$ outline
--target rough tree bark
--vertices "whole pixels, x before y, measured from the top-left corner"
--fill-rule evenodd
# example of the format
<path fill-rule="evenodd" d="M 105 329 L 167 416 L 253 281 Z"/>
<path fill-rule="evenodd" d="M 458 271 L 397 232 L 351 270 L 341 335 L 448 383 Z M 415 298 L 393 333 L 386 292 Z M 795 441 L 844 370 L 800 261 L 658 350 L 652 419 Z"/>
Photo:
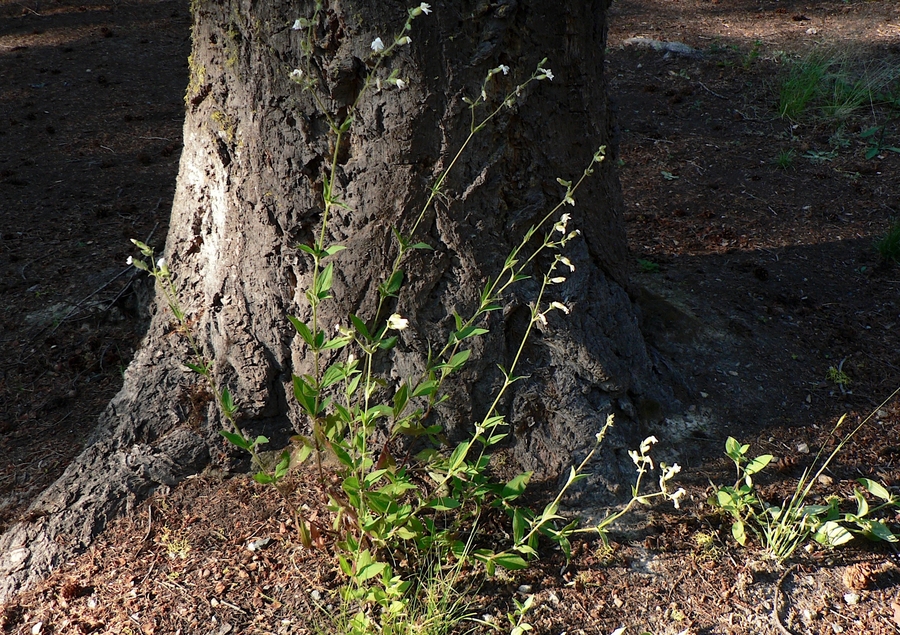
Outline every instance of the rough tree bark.
<path fill-rule="evenodd" d="M 615 143 L 603 72 L 606 0 L 559 3 L 542 0 L 433 0 L 433 13 L 415 20 L 411 44 L 389 60 L 383 73 L 397 67 L 408 88 L 374 91 L 362 99 L 348 143 L 340 149 L 339 194 L 352 211 L 339 210 L 330 223 L 331 240 L 348 247 L 334 259 L 339 270 L 324 323 L 372 313 L 376 284 L 396 253 L 390 228 L 408 230 L 433 181 L 466 136 L 470 120 L 462 97 L 478 95 L 487 70 L 505 63 L 512 71 L 491 81 L 489 98 L 500 99 L 546 57 L 556 78 L 532 84 L 518 102 L 482 132 L 449 179 L 446 194 L 428 214 L 417 238 L 433 245 L 435 251 L 419 251 L 404 265 L 409 277 L 396 308 L 413 323 L 389 361 L 399 375 L 421 367 L 428 342 L 445 342 L 450 311 L 472 309 L 486 277 L 498 271 L 510 247 L 564 194 L 555 177 L 577 178 L 601 143 L 610 146 L 610 156 L 578 193 L 571 224 L 584 232 L 567 250 L 577 270 L 553 291 L 573 309 L 570 316 L 555 315 L 528 347 L 522 380 L 504 406 L 515 433 L 511 452 L 524 468 L 552 478 L 586 451 L 610 411 L 619 421 L 582 497 L 609 501 L 633 473 L 623 449 L 633 447 L 670 397 L 658 380 L 638 328 L 637 310 L 629 298 L 621 197 L 614 169 Z M 305 370 L 302 347 L 286 316 L 304 314 L 303 294 L 311 266 L 295 245 L 310 241 L 320 222 L 322 178 L 330 153 L 328 128 L 314 101 L 288 78 L 299 57 L 301 32 L 290 28 L 295 17 L 312 15 L 311 1 L 194 0 L 194 40 L 181 165 L 165 254 L 198 339 L 215 365 L 217 379 L 238 397 L 243 428 L 278 439 L 304 424 L 290 396 L 291 373 Z M 109 405 L 88 448 L 32 507 L 31 520 L 14 526 L 0 541 L 0 601 L 46 573 L 68 554 L 85 548 L 108 521 L 163 484 L 172 484 L 226 456 L 218 413 L 196 377 L 184 369 L 188 345 L 172 331 L 172 317 L 163 302 L 157 304 L 144 344 L 127 371 L 123 389 Z M 379 35 L 387 42 L 406 17 L 406 5 L 395 0 L 328 0 L 316 30 L 314 57 L 328 109 L 337 114 L 354 100 L 365 75 L 370 43 Z M 476 343 L 474 353 L 441 416 L 450 431 L 460 431 L 484 409 L 499 379 L 495 364 L 507 362 L 522 334 L 536 286 L 525 282 L 489 320 L 490 334 Z"/>

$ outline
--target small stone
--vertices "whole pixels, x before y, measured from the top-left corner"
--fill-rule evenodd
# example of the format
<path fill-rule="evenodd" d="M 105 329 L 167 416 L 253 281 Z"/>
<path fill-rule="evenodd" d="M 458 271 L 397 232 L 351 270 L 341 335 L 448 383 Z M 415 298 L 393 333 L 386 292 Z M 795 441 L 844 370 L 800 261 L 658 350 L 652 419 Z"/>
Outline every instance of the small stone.
<path fill-rule="evenodd" d="M 317 590 L 311 590 L 310 595 L 311 599 L 317 602 L 321 600 L 321 595 L 319 591 Z"/>
<path fill-rule="evenodd" d="M 800 443 L 797 447 L 797 451 L 802 454 L 808 454 L 810 451 L 808 444 L 804 443 Z"/>
<path fill-rule="evenodd" d="M 708 398 L 708 393 L 704 392 L 701 391 L 700 394 L 701 397 L 704 398 Z"/>
<path fill-rule="evenodd" d="M 832 623 L 833 624 L 830 624 L 831 628 L 834 633 L 843 633 L 844 631 L 843 627 L 840 625 L 836 623 Z"/>
<path fill-rule="evenodd" d="M 247 549 L 252 552 L 257 551 L 265 547 L 271 542 L 271 538 L 262 538 L 252 541 L 250 541 L 247 546 Z"/>
<path fill-rule="evenodd" d="M 532 592 L 532 586 L 530 585 L 523 584 L 518 587 L 518 592 L 522 594 L 528 594 Z"/>
<path fill-rule="evenodd" d="M 855 605 L 859 603 L 861 597 L 856 593 L 850 592 L 843 595 L 846 604 L 851 605 Z"/>
<path fill-rule="evenodd" d="M 833 478 L 825 474 L 820 474 L 817 480 L 820 484 L 826 487 L 830 487 L 833 484 L 834 480 Z"/>
<path fill-rule="evenodd" d="M 32 635 L 37 635 L 41 633 L 43 624 L 41 620 L 32 626 L 31 631 Z"/>

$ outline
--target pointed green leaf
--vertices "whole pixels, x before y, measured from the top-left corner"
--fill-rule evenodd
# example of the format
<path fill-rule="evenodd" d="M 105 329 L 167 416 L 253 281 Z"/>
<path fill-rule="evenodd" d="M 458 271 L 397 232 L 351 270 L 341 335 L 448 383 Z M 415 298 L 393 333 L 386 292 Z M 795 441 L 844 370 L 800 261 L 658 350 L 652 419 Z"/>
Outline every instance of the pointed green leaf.
<path fill-rule="evenodd" d="M 496 564 L 508 570 L 519 570 L 527 568 L 528 566 L 527 562 L 519 554 L 505 552 L 504 553 L 496 554 L 491 560 Z"/>
<path fill-rule="evenodd" d="M 371 336 L 369 331 L 364 322 L 360 318 L 353 314 L 350 314 L 350 319 L 358 333 L 366 340 L 371 340 Z"/>
<path fill-rule="evenodd" d="M 433 394 L 437 388 L 437 382 L 433 380 L 426 380 L 416 386 L 413 392 L 412 396 L 415 397 L 427 396 Z"/>
<path fill-rule="evenodd" d="M 861 478 L 856 481 L 861 484 L 869 493 L 886 502 L 891 502 L 892 498 L 889 492 L 879 483 L 867 478 Z"/>
<path fill-rule="evenodd" d="M 258 472 L 253 475 L 254 480 L 259 483 L 264 485 L 273 483 L 275 480 L 272 476 L 264 472 Z"/>
<path fill-rule="evenodd" d="M 205 376 L 208 374 L 208 370 L 206 366 L 192 364 L 185 362 L 186 366 L 191 370 L 201 375 Z"/>
<path fill-rule="evenodd" d="M 307 345 L 312 346 L 314 345 L 314 338 L 311 331 L 308 326 L 297 318 L 289 315 L 288 318 L 291 323 Z"/>
<path fill-rule="evenodd" d="M 525 490 L 532 475 L 531 471 L 519 474 L 504 485 L 501 496 L 504 500 L 509 501 L 513 500 L 522 494 Z"/>
<path fill-rule="evenodd" d="M 815 541 L 825 546 L 834 547 L 842 545 L 853 539 L 853 535 L 844 527 L 834 521 L 828 521 L 821 526 L 814 536 Z"/>
<path fill-rule="evenodd" d="M 460 502 L 456 499 L 451 497 L 443 497 L 436 499 L 427 506 L 438 511 L 447 511 L 458 508 L 460 506 Z"/>
<path fill-rule="evenodd" d="M 404 277 L 404 272 L 401 270 L 395 270 L 387 281 L 381 285 L 381 291 L 383 295 L 390 297 L 395 297 L 397 293 L 401 288 Z"/>
<path fill-rule="evenodd" d="M 771 454 L 765 454 L 757 457 L 749 461 L 745 467 L 745 473 L 749 475 L 757 473 L 764 469 L 774 458 Z"/>
<path fill-rule="evenodd" d="M 898 540 L 897 536 L 881 521 L 874 520 L 868 522 L 866 528 L 866 533 L 867 537 L 889 542 L 897 542 Z"/>
<path fill-rule="evenodd" d="M 220 434 L 224 437 L 231 443 L 237 447 L 249 451 L 251 446 L 249 441 L 242 436 L 241 435 L 224 430 L 220 430 Z"/>
<path fill-rule="evenodd" d="M 745 546 L 746 544 L 746 537 L 744 525 L 742 521 L 739 520 L 734 522 L 732 526 L 732 534 L 734 538 L 740 545 Z"/>

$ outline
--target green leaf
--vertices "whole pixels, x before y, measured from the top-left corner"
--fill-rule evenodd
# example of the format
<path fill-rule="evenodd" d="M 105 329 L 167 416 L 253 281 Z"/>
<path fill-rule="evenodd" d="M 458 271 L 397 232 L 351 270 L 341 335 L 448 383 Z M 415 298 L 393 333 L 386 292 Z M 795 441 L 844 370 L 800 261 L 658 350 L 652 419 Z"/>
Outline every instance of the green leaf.
<path fill-rule="evenodd" d="M 327 256 L 331 256 L 347 248 L 341 245 L 332 245 L 325 249 L 324 251 Z"/>
<path fill-rule="evenodd" d="M 357 582 L 363 582 L 377 576 L 381 575 L 387 565 L 382 562 L 373 562 L 371 563 L 360 568 L 360 569 L 354 577 Z"/>
<path fill-rule="evenodd" d="M 327 341 L 322 344 L 319 348 L 321 350 L 331 350 L 343 348 L 353 341 L 353 338 L 348 336 L 340 336 Z"/>
<path fill-rule="evenodd" d="M 358 333 L 366 340 L 372 340 L 371 335 L 368 329 L 363 321 L 354 314 L 350 314 L 350 319 Z"/>
<path fill-rule="evenodd" d="M 307 253 L 315 257 L 319 256 L 318 255 L 318 251 L 313 247 L 308 245 L 303 244 L 299 244 L 296 248 Z"/>
<path fill-rule="evenodd" d="M 333 264 L 329 263 L 322 272 L 320 272 L 315 282 L 316 282 L 314 290 L 319 299 L 323 299 L 326 297 L 332 286 L 333 280 Z"/>
<path fill-rule="evenodd" d="M 438 511 L 448 511 L 460 507 L 460 503 L 457 499 L 450 497 L 442 497 L 435 500 L 427 506 Z"/>
<path fill-rule="evenodd" d="M 471 349 L 465 349 L 467 350 L 460 351 L 453 355 L 446 365 L 448 368 L 448 372 L 453 372 L 462 367 L 471 355 Z"/>
<path fill-rule="evenodd" d="M 209 372 L 207 367 L 204 365 L 197 365 L 185 362 L 185 365 L 191 370 L 201 375 L 206 376 Z"/>
<path fill-rule="evenodd" d="M 413 244 L 410 248 L 410 249 L 427 250 L 433 250 L 432 246 L 426 243 L 422 242 L 420 242 Z"/>
<path fill-rule="evenodd" d="M 395 297 L 402 285 L 404 277 L 404 272 L 401 270 L 397 270 L 392 273 L 390 277 L 386 282 L 382 284 L 380 290 L 383 295 L 389 297 Z"/>
<path fill-rule="evenodd" d="M 450 466 L 447 471 L 452 474 L 456 472 L 463 464 L 467 455 L 470 445 L 470 441 L 464 441 L 458 445 L 452 454 L 449 461 Z"/>
<path fill-rule="evenodd" d="M 502 552 L 504 553 L 497 554 L 491 559 L 494 563 L 508 570 L 520 570 L 528 567 L 527 561 L 519 555 L 514 553 Z"/>
<path fill-rule="evenodd" d="M 519 474 L 504 485 L 501 496 L 504 500 L 509 501 L 513 500 L 522 494 L 525 490 L 532 475 L 531 471 Z"/>
<path fill-rule="evenodd" d="M 293 316 L 288 316 L 289 320 L 296 330 L 301 336 L 308 346 L 314 346 L 314 342 L 315 340 L 311 331 L 306 324 L 302 322 L 297 318 Z"/>
<path fill-rule="evenodd" d="M 773 455 L 767 454 L 756 457 L 748 462 L 744 469 L 746 474 L 749 475 L 757 473 L 764 469 L 773 459 Z"/>
<path fill-rule="evenodd" d="M 517 544 L 521 542 L 524 539 L 525 531 L 527 527 L 527 521 L 525 513 L 522 509 L 516 508 L 513 512 L 512 526 L 513 530 L 513 542 Z"/>
<path fill-rule="evenodd" d="M 339 566 L 343 574 L 348 577 L 352 577 L 352 568 L 349 562 L 345 556 L 341 554 L 338 554 Z"/>
<path fill-rule="evenodd" d="M 738 520 L 733 523 L 732 528 L 732 534 L 734 538 L 740 545 L 745 546 L 746 544 L 746 537 L 744 525 L 742 521 Z"/>
<path fill-rule="evenodd" d="M 267 437 L 260 435 L 254 440 L 253 445 L 254 447 L 258 447 L 262 445 L 266 444 L 270 441 Z"/>
<path fill-rule="evenodd" d="M 398 336 L 394 336 L 387 338 L 380 341 L 378 343 L 379 348 L 383 350 L 389 350 L 395 346 L 398 340 Z"/>
<path fill-rule="evenodd" d="M 854 497 L 857 502 L 858 506 L 857 516 L 861 518 L 867 515 L 869 511 L 869 507 L 867 502 L 864 496 L 858 489 L 854 489 Z"/>
<path fill-rule="evenodd" d="M 856 481 L 863 486 L 869 493 L 886 502 L 891 502 L 892 498 L 889 492 L 879 483 L 867 478 L 861 478 Z"/>
<path fill-rule="evenodd" d="M 323 389 L 332 386 L 346 376 L 344 364 L 340 363 L 335 363 L 327 368 L 324 373 L 321 382 L 321 386 Z"/>
<path fill-rule="evenodd" d="M 426 380 L 416 386 L 413 392 L 412 396 L 415 397 L 427 396 L 432 394 L 436 391 L 437 387 L 437 382 L 433 380 Z"/>
<path fill-rule="evenodd" d="M 221 392 L 221 405 L 227 418 L 231 418 L 235 412 L 236 408 L 231 394 L 227 387 L 224 387 Z"/>
<path fill-rule="evenodd" d="M 231 443 L 237 447 L 241 448 L 248 451 L 250 450 L 251 446 L 249 441 L 239 434 L 234 433 L 224 430 L 220 430 L 220 434 L 224 437 Z"/>
<path fill-rule="evenodd" d="M 725 451 L 728 456 L 737 461 L 741 455 L 740 447 L 741 447 L 738 441 L 732 437 L 729 436 L 726 441 L 725 446 Z"/>
<path fill-rule="evenodd" d="M 852 533 L 835 521 L 828 521 L 821 526 L 814 536 L 814 540 L 820 544 L 831 547 L 843 545 L 853 539 Z"/>
<path fill-rule="evenodd" d="M 259 483 L 264 485 L 273 483 L 276 480 L 272 476 L 265 472 L 258 472 L 253 475 L 254 480 Z"/>
<path fill-rule="evenodd" d="M 451 343 L 455 343 L 460 342 L 470 337 L 483 335 L 490 331 L 487 329 L 481 328 L 469 325 L 470 326 L 459 329 L 451 334 Z"/>
<path fill-rule="evenodd" d="M 881 521 L 873 520 L 868 522 L 866 528 L 865 527 L 867 537 L 893 543 L 898 541 L 897 536 Z"/>
<path fill-rule="evenodd" d="M 403 382 L 400 387 L 394 395 L 393 400 L 393 413 L 394 418 L 399 418 L 406 406 L 409 398 L 409 388 L 407 383 Z"/>

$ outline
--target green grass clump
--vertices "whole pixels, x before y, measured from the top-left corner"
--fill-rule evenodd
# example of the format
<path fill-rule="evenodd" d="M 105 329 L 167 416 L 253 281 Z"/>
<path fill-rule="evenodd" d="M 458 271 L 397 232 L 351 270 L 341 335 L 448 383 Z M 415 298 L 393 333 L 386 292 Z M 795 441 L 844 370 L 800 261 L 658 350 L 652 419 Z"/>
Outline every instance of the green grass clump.
<path fill-rule="evenodd" d="M 900 262 L 900 218 L 896 218 L 891 220 L 891 224 L 885 235 L 876 242 L 876 249 L 883 260 L 888 261 Z"/>
<path fill-rule="evenodd" d="M 849 52 L 848 51 L 814 51 L 805 57 L 790 64 L 788 71 L 779 88 L 779 116 L 795 121 L 810 110 L 826 119 L 844 121 L 862 109 L 887 102 L 885 95 L 895 94 L 900 76 L 900 65 L 884 59 L 873 61 L 864 59 Z"/>

